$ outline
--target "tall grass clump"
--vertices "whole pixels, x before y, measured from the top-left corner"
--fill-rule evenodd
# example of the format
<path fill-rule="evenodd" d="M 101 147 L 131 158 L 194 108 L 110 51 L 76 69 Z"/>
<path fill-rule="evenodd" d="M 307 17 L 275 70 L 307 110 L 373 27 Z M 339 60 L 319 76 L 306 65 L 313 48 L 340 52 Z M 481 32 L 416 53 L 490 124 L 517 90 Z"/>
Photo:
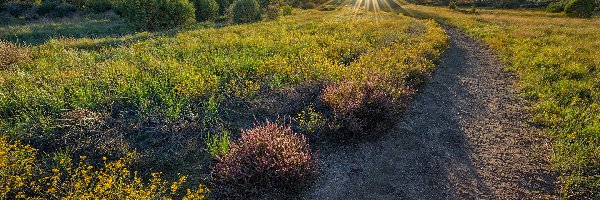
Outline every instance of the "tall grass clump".
<path fill-rule="evenodd" d="M 336 118 L 336 123 L 342 128 L 341 132 L 348 136 L 347 133 L 356 136 L 367 136 L 378 130 L 376 130 L 381 123 L 388 122 L 400 108 L 395 105 L 395 99 L 387 92 L 372 82 L 344 82 L 339 84 L 331 85 L 324 89 L 322 98 L 324 102 L 332 108 Z"/>
<path fill-rule="evenodd" d="M 21 62 L 26 61 L 30 58 L 29 54 L 29 50 L 27 48 L 20 45 L 9 42 L 4 40 L 0 40 L 0 70 L 4 69 L 13 64 L 15 64 Z"/>
<path fill-rule="evenodd" d="M 479 15 L 468 15 L 451 12 L 447 10 L 421 6 L 408 6 L 407 9 L 424 17 L 431 17 L 460 28 L 466 32 L 485 42 L 498 51 L 511 70 L 518 75 L 520 88 L 523 94 L 531 103 L 532 113 L 531 120 L 546 126 L 545 132 L 551 140 L 553 148 L 552 155 L 552 163 L 561 173 L 562 194 L 564 198 L 579 199 L 591 199 L 598 198 L 600 194 L 600 118 L 600 70 L 600 20 L 574 19 L 551 13 L 536 11 L 510 10 L 481 10 Z"/>
<path fill-rule="evenodd" d="M 195 17 L 195 9 L 192 3 L 187 0 L 119 0 L 116 4 L 117 13 L 135 27 L 140 29 L 149 30 L 157 30 L 176 27 L 188 24 L 194 21 Z"/>
<path fill-rule="evenodd" d="M 307 187 L 318 175 L 316 156 L 312 153 L 306 140 L 303 135 L 294 133 L 289 126 L 276 123 L 266 122 L 265 124 L 243 131 L 239 139 L 235 142 L 231 144 L 229 152 L 217 158 L 217 162 L 212 171 L 213 185 L 213 191 L 224 196 L 249 198 L 267 193 L 298 193 Z"/>

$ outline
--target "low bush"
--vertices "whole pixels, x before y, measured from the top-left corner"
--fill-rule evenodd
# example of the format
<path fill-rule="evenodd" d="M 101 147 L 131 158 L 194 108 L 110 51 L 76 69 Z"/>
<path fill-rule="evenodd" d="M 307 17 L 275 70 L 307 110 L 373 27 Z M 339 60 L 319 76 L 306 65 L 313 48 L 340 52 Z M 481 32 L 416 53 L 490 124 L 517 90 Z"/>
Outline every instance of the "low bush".
<path fill-rule="evenodd" d="M 452 1 L 450 2 L 448 7 L 450 8 L 448 9 L 456 10 L 457 8 L 456 2 L 454 1 Z"/>
<path fill-rule="evenodd" d="M 254 197 L 262 194 L 277 193 L 293 194 L 299 192 L 313 182 L 319 173 L 317 167 L 316 157 L 310 150 L 307 141 L 303 135 L 295 134 L 289 126 L 267 122 L 267 123 L 248 130 L 243 131 L 238 141 L 231 144 L 229 152 L 217 158 L 217 164 L 212 168 L 213 191 L 222 196 L 237 197 Z"/>
<path fill-rule="evenodd" d="M 278 17 L 282 15 L 281 7 L 274 5 L 269 5 L 265 11 L 266 17 L 266 18 L 270 20 L 274 20 L 278 18 Z"/>
<path fill-rule="evenodd" d="M 35 4 L 28 2 L 15 1 L 11 1 L 11 2 L 2 3 L 0 6 L 0 11 L 5 12 L 9 14 L 14 17 L 20 17 L 24 16 L 34 8 Z"/>
<path fill-rule="evenodd" d="M 560 1 L 556 2 L 553 2 L 547 5 L 546 10 L 548 12 L 555 13 L 559 13 L 564 11 L 565 4 L 564 1 Z"/>
<path fill-rule="evenodd" d="M 22 198 L 24 194 L 23 193 L 29 182 L 32 181 L 34 173 L 37 169 L 35 161 L 35 157 L 37 150 L 27 145 L 24 145 L 19 142 L 10 141 L 8 137 L 0 135 L 0 199 Z"/>
<path fill-rule="evenodd" d="M 314 9 L 316 8 L 316 4 L 312 2 L 308 2 L 307 4 L 306 2 L 303 6 L 304 9 Z"/>
<path fill-rule="evenodd" d="M 193 0 L 194 5 L 196 9 L 196 20 L 198 21 L 202 21 L 215 20 L 219 13 L 219 7 L 218 3 L 214 0 Z"/>
<path fill-rule="evenodd" d="M 170 182 L 160 178 L 160 174 L 154 173 L 149 180 L 144 180 L 136 173 L 126 167 L 132 158 L 132 154 L 112 162 L 104 161 L 104 165 L 97 168 L 84 163 L 86 157 L 80 157 L 81 162 L 75 165 L 69 156 L 55 156 L 47 165 L 50 169 L 46 171 L 42 169 L 43 163 L 36 160 L 37 150 L 29 146 L 16 142 L 11 141 L 5 136 L 0 136 L 0 186 L 0 199 L 170 199 L 181 195 L 185 199 L 204 199 L 207 191 L 201 184 L 198 188 L 182 191 L 182 185 L 187 178 L 183 175 L 178 181 Z"/>
<path fill-rule="evenodd" d="M 2 70 L 6 68 L 10 65 L 29 60 L 29 53 L 27 48 L 7 41 L 1 40 L 0 41 L 0 70 Z"/>
<path fill-rule="evenodd" d="M 581 18 L 591 18 L 596 7 L 596 3 L 595 0 L 570 0 L 565 6 L 565 13 L 567 16 Z"/>
<path fill-rule="evenodd" d="M 285 16 L 291 15 L 293 11 L 293 7 L 289 5 L 286 5 L 282 7 L 282 15 Z"/>
<path fill-rule="evenodd" d="M 121 0 L 115 5 L 118 14 L 122 16 L 127 21 L 137 28 L 147 30 L 157 30 L 176 27 L 188 24 L 195 20 L 195 9 L 192 3 L 187 0 Z"/>
<path fill-rule="evenodd" d="M 372 82 L 360 83 L 362 82 L 351 82 L 347 81 L 339 84 L 333 84 L 326 87 L 323 92 L 322 96 L 322 100 L 332 109 L 335 116 L 335 124 L 340 127 L 340 132 L 346 134 L 352 134 L 349 136 L 367 136 L 379 127 L 383 121 L 385 122 L 393 117 L 396 110 L 394 98 L 383 89 L 379 87 Z"/>
<path fill-rule="evenodd" d="M 332 11 L 336 9 L 336 7 L 332 5 L 325 5 L 321 7 L 320 10 L 323 11 Z"/>
<path fill-rule="evenodd" d="M 44 1 L 37 9 L 37 13 L 41 16 L 57 18 L 67 17 L 72 15 L 77 11 L 77 7 L 75 5 L 58 1 L 54 1 L 50 0 L 51 1 Z"/>
<path fill-rule="evenodd" d="M 100 13 L 108 11 L 112 9 L 113 9 L 114 0 L 88 0 L 86 1 L 85 1 L 84 5 L 86 8 L 91 10 L 97 13 Z"/>
<path fill-rule="evenodd" d="M 236 0 L 232 5 L 232 20 L 233 22 L 238 24 L 243 23 L 247 23 L 259 21 L 261 18 L 261 14 L 258 2 L 255 0 Z"/>

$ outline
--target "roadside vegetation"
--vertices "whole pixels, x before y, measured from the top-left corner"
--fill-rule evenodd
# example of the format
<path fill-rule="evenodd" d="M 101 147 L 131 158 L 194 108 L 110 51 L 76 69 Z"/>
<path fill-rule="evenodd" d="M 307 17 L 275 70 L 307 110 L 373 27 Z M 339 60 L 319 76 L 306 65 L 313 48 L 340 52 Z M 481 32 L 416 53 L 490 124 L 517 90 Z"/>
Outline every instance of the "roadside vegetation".
<path fill-rule="evenodd" d="M 377 134 L 404 107 L 419 85 L 424 82 L 434 67 L 433 61 L 447 47 L 447 35 L 433 20 L 418 20 L 391 13 L 356 12 L 345 9 L 328 12 L 295 9 L 290 6 L 246 0 L 231 2 L 216 1 L 216 5 L 229 4 L 230 9 L 222 10 L 210 1 L 165 0 L 145 1 L 126 0 L 109 6 L 108 12 L 82 14 L 87 6 L 74 6 L 80 10 L 67 17 L 42 17 L 38 18 L 10 17 L 1 24 L 2 49 L 19 49 L 1 55 L 16 59 L 0 66 L 0 131 L 2 138 L 0 153 L 0 181 L 7 181 L 8 187 L 0 187 L 0 198 L 30 197 L 53 198 L 205 198 L 214 187 L 214 195 L 237 197 L 280 191 L 298 192 L 307 188 L 318 175 L 318 162 L 308 143 L 312 140 L 334 138 L 343 140 Z M 188 13 L 185 18 L 157 17 L 146 10 L 167 8 Z M 208 15 L 198 15 L 195 5 L 208 5 Z M 285 183 L 283 188 L 273 187 L 280 183 Z M 280 139 L 264 140 L 266 136 Z M 258 156 L 263 160 L 250 159 Z"/>
<path fill-rule="evenodd" d="M 532 121 L 547 127 L 544 132 L 552 139 L 553 151 L 552 158 L 554 165 L 562 173 L 563 197 L 576 199 L 600 197 L 600 123 L 600 52 L 600 19 L 578 19 L 568 18 L 560 14 L 555 14 L 538 11 L 514 10 L 493 10 L 479 9 L 477 13 L 467 13 L 439 7 L 407 6 L 406 11 L 412 15 L 427 18 L 432 18 L 461 29 L 497 50 L 508 65 L 508 69 L 516 73 L 520 79 L 520 87 L 531 104 Z"/>

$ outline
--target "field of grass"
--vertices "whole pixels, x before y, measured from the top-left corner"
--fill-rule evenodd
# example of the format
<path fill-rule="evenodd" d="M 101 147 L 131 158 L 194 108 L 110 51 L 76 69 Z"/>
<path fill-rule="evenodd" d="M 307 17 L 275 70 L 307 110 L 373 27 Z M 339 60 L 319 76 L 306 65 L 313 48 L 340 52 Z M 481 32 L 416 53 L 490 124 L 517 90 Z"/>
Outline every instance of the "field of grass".
<path fill-rule="evenodd" d="M 93 163 L 101 163 L 107 158 L 118 162 L 132 151 L 137 152 L 133 167 L 146 172 L 164 172 L 167 176 L 181 173 L 190 177 L 193 182 L 203 182 L 210 164 L 210 156 L 204 141 L 209 134 L 238 133 L 240 129 L 251 127 L 255 120 L 293 116 L 314 106 L 323 107 L 320 97 L 324 86 L 346 82 L 374 84 L 388 95 L 402 97 L 411 95 L 417 85 L 422 83 L 434 67 L 433 61 L 447 47 L 447 35 L 433 20 L 420 20 L 393 14 L 356 13 L 344 9 L 331 12 L 303 11 L 276 20 L 243 25 L 221 26 L 203 24 L 162 32 L 134 32 L 113 16 L 97 16 L 46 22 L 6 21 L 1 26 L 0 39 L 27 43 L 30 60 L 0 68 L 0 132 L 13 140 L 18 140 L 40 151 L 34 159 L 43 160 L 64 156 L 75 158 L 74 163 L 83 155 Z M 39 170 L 50 171 L 51 166 L 42 166 Z M 331 109 L 325 106 L 323 116 Z M 21 191 L 8 191 L 12 194 Z"/>
<path fill-rule="evenodd" d="M 598 197 L 600 189 L 600 19 L 577 19 L 567 18 L 559 14 L 552 14 L 539 11 L 515 10 L 478 10 L 473 14 L 437 7 L 413 6 L 404 7 L 411 15 L 426 18 L 432 18 L 447 24 L 458 27 L 467 33 L 483 41 L 498 51 L 508 65 L 508 69 L 515 72 L 520 77 L 520 87 L 532 106 L 532 120 L 547 127 L 546 134 L 551 138 L 553 145 L 553 153 L 552 157 L 554 165 L 562 173 L 563 195 L 567 198 Z"/>

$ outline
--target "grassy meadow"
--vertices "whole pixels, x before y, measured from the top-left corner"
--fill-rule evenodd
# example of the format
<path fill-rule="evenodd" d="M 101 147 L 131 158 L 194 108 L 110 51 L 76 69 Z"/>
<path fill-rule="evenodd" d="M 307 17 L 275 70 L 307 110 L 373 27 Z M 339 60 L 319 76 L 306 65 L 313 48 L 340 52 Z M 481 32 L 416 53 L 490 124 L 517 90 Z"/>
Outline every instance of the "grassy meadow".
<path fill-rule="evenodd" d="M 547 127 L 544 132 L 551 138 L 553 145 L 552 159 L 555 167 L 562 172 L 563 198 L 581 198 L 595 194 L 600 190 L 600 23 L 600 19 L 575 19 L 565 17 L 561 14 L 546 13 L 542 11 L 520 10 L 496 10 L 478 9 L 473 13 L 468 9 L 454 11 L 446 8 L 418 6 L 405 6 L 406 11 L 412 15 L 427 18 L 432 18 L 446 24 L 454 26 L 479 39 L 498 51 L 500 55 L 508 65 L 508 69 L 516 73 L 520 80 L 520 88 L 532 106 L 531 120 Z"/>
<path fill-rule="evenodd" d="M 0 153 L 0 158 L 14 164 L 0 167 L 26 170 L 9 171 L 20 178 L 6 180 L 13 186 L 0 193 L 9 197 L 19 195 L 47 198 L 57 198 L 109 191 L 110 188 L 95 187 L 93 181 L 81 182 L 76 177 L 87 177 L 86 170 L 94 171 L 92 176 L 107 178 L 122 172 L 140 171 L 128 179 L 139 180 L 127 190 L 169 187 L 165 180 L 156 179 L 154 172 L 160 172 L 178 188 L 183 182 L 179 175 L 186 175 L 188 182 L 183 187 L 196 188 L 198 184 L 207 184 L 213 154 L 220 148 L 228 149 L 219 141 L 230 136 L 236 138 L 241 129 L 250 128 L 258 121 L 295 118 L 290 121 L 295 131 L 315 136 L 306 126 L 317 124 L 316 119 L 330 121 L 336 118 L 331 103 L 354 104 L 346 101 L 336 102 L 334 96 L 342 92 L 322 89 L 329 86 L 349 83 L 374 87 L 393 100 L 410 97 L 435 66 L 433 62 L 447 46 L 447 35 L 433 20 L 420 20 L 391 13 L 356 12 L 346 9 L 336 11 L 294 10 L 294 14 L 269 21 L 239 25 L 200 23 L 161 32 L 135 32 L 116 16 L 108 14 L 49 20 L 8 20 L 1 23 L 0 38 L 20 45 L 29 56 L 26 60 L 0 68 L 0 131 L 9 151 Z M 322 102 L 323 91 L 333 91 L 330 104 Z M 47 183 L 53 181 L 64 183 L 51 188 Z M 151 178 L 151 182 L 145 186 L 141 178 Z M 80 190 L 90 192 L 81 194 L 67 192 Z M 310 116 L 299 121 L 295 116 Z M 125 185 L 128 178 L 117 179 Z M 90 184 L 89 188 L 81 188 L 81 184 Z M 24 160 L 14 159 L 19 154 Z M 196 195 L 188 190 L 187 195 Z"/>

